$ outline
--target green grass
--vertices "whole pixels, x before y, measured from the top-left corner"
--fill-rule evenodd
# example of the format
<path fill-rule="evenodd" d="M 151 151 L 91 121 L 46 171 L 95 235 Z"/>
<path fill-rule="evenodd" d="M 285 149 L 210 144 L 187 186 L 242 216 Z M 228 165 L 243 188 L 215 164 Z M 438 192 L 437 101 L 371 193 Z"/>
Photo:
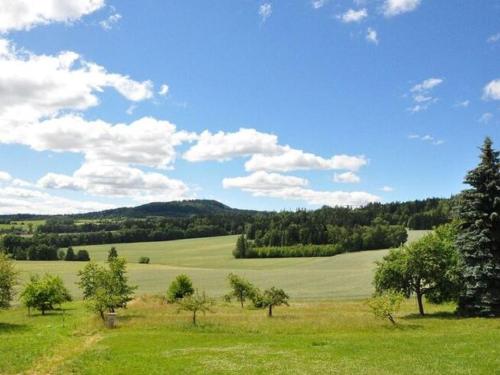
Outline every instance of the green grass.
<path fill-rule="evenodd" d="M 16 227 L 20 227 L 24 229 L 22 230 L 28 231 L 29 227 L 30 226 L 27 225 L 32 224 L 34 230 L 39 226 L 44 224 L 46 220 L 25 220 L 21 221 L 11 221 L 10 224 L 0 224 L 0 229 L 9 229 L 13 226 Z"/>
<path fill-rule="evenodd" d="M 128 309 L 119 312 L 119 324 L 117 329 L 107 331 L 98 320 L 86 313 L 80 303 L 70 305 L 73 309 L 67 312 L 64 328 L 60 315 L 28 317 L 23 309 L 0 313 L 0 354 L 0 373 L 85 374 L 235 374 L 403 374 L 407 375 L 476 374 L 500 374 L 500 321 L 496 319 L 457 319 L 451 313 L 453 306 L 428 306 L 429 316 L 422 318 L 415 315 L 416 307 L 414 301 L 407 301 L 397 319 L 399 324 L 395 328 L 388 322 L 375 319 L 363 301 L 292 302 L 291 306 L 276 308 L 274 318 L 267 318 L 264 310 L 240 309 L 236 304 L 229 305 L 219 302 L 214 313 L 199 317 L 199 326 L 192 327 L 188 313 L 177 313 L 175 306 L 164 304 L 157 298 L 144 298 L 134 301 Z"/>
<path fill-rule="evenodd" d="M 100 262 L 104 262 L 111 246 L 116 246 L 119 255 L 127 258 L 131 282 L 139 286 L 138 293 L 164 293 L 169 283 L 180 273 L 186 273 L 193 279 L 195 286 L 214 296 L 221 296 L 226 293 L 227 286 L 226 277 L 228 273 L 235 272 L 244 276 L 261 287 L 277 286 L 283 288 L 295 299 L 308 300 L 330 299 L 335 298 L 348 299 L 369 297 L 373 290 L 371 284 L 375 262 L 386 254 L 387 250 L 369 251 L 338 255 L 333 257 L 261 259 L 235 259 L 231 253 L 236 241 L 237 236 L 222 236 L 224 237 L 201 238 L 184 240 L 75 247 L 75 250 L 84 248 L 89 251 L 92 259 Z M 69 262 L 20 261 L 15 264 L 21 272 L 21 280 L 27 280 L 30 274 L 48 272 L 60 275 L 75 297 L 80 298 L 80 292 L 76 285 L 78 270 L 84 267 L 85 263 Z M 147 256 L 151 258 L 151 264 L 141 264 L 137 263 L 140 256 Z M 414 240 L 426 231 L 410 232 L 410 240 Z"/>

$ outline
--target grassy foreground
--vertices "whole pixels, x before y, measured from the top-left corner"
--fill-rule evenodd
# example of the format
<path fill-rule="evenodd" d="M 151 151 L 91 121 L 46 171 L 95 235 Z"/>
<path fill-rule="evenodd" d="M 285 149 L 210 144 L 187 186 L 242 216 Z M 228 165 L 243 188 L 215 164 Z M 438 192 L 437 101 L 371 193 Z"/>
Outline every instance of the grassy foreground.
<path fill-rule="evenodd" d="M 372 285 L 374 262 L 381 259 L 388 250 L 367 251 L 320 258 L 243 259 L 235 259 L 231 254 L 236 242 L 236 236 L 217 237 L 170 241 L 87 246 L 76 247 L 75 249 L 86 248 L 93 259 L 103 263 L 111 246 L 116 246 L 119 255 L 127 258 L 131 283 L 139 286 L 138 294 L 150 293 L 151 294 L 164 293 L 169 283 L 180 273 L 187 273 L 197 286 L 213 296 L 222 296 L 226 291 L 227 284 L 226 277 L 228 273 L 235 272 L 246 277 L 251 281 L 262 287 L 278 286 L 284 289 L 295 299 L 307 300 L 364 298 L 370 296 L 373 290 Z M 75 298 L 79 298 L 80 292 L 76 285 L 78 271 L 85 266 L 79 262 L 49 261 L 18 261 L 15 266 L 21 271 L 21 281 L 27 280 L 30 274 L 50 272 L 61 276 Z M 146 265 L 136 263 L 141 255 L 151 257 L 151 264 Z M 426 231 L 410 231 L 409 237 L 410 241 L 421 236 Z"/>
<path fill-rule="evenodd" d="M 264 311 L 239 308 L 235 305 L 217 305 L 215 312 L 199 319 L 199 326 L 192 327 L 188 313 L 177 313 L 175 306 L 166 305 L 158 298 L 144 297 L 133 302 L 127 310 L 120 312 L 119 327 L 113 330 L 106 330 L 98 320 L 85 311 L 81 302 L 70 304 L 63 323 L 62 315 L 58 313 L 28 317 L 25 310 L 18 309 L 0 313 L 0 373 L 73 374 L 229 374 L 237 373 L 258 374 L 500 374 L 500 321 L 496 319 L 457 319 L 451 313 L 453 306 L 428 306 L 429 316 L 422 318 L 415 315 L 416 308 L 413 300 L 405 303 L 398 319 L 399 324 L 396 328 L 384 321 L 376 320 L 362 301 L 344 301 L 309 303 L 292 303 L 291 307 L 276 308 L 275 318 L 267 318 Z"/>

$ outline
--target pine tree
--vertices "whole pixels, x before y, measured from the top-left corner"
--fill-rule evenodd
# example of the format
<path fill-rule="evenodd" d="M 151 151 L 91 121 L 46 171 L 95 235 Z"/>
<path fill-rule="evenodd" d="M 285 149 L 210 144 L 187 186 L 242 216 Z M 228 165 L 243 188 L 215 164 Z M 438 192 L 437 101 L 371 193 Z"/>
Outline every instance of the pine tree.
<path fill-rule="evenodd" d="M 493 149 L 491 139 L 486 138 L 483 144 L 480 164 L 474 169 L 468 172 L 465 181 L 471 188 L 462 192 L 458 201 L 457 213 L 460 221 L 460 233 L 457 240 L 457 247 L 461 253 L 464 269 L 463 273 L 464 289 L 459 299 L 458 313 L 467 316 L 500 316 L 500 170 L 499 152 Z"/>
<path fill-rule="evenodd" d="M 236 247 L 233 251 L 233 254 L 235 258 L 245 258 L 246 256 L 246 252 L 248 245 L 244 235 L 243 234 L 239 236 L 237 240 Z"/>
<path fill-rule="evenodd" d="M 109 250 L 108 255 L 108 262 L 112 261 L 112 260 L 117 258 L 118 256 L 118 254 L 116 248 L 114 246 Z"/>

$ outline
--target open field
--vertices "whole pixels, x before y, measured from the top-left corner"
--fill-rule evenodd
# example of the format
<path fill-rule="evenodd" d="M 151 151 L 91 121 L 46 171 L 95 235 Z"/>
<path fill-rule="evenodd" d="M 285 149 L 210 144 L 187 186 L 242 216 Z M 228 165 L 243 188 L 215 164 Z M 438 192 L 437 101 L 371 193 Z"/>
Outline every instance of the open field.
<path fill-rule="evenodd" d="M 133 302 L 128 309 L 120 312 L 119 327 L 113 330 L 104 329 L 100 321 L 85 311 L 81 302 L 71 303 L 65 314 L 64 325 L 61 313 L 28 317 L 25 310 L 17 309 L 0 313 L 0 373 L 63 374 L 230 374 L 236 373 L 257 374 L 415 374 L 423 375 L 462 374 L 500 374 L 500 321 L 496 319 L 458 319 L 451 314 L 453 305 L 427 306 L 431 315 L 422 318 L 415 315 L 416 307 L 413 300 L 407 301 L 398 317 L 399 326 L 393 327 L 388 322 L 375 319 L 363 301 L 291 302 L 291 307 L 277 307 L 274 318 L 267 318 L 265 312 L 219 303 L 214 313 L 199 317 L 199 326 L 192 327 L 188 313 L 178 313 L 175 306 L 164 304 L 156 298 L 143 298 Z"/>
<path fill-rule="evenodd" d="M 226 277 L 229 272 L 236 272 L 246 277 L 259 286 L 266 287 L 274 285 L 284 288 L 292 298 L 306 300 L 339 298 L 343 299 L 362 298 L 369 296 L 372 292 L 371 285 L 374 263 L 387 253 L 387 250 L 369 251 L 337 255 L 333 257 L 317 258 L 245 259 L 236 259 L 230 254 L 235 244 L 236 236 L 217 237 L 170 241 L 121 244 L 115 244 L 120 256 L 126 257 L 130 263 L 128 267 L 132 283 L 139 286 L 138 293 L 164 293 L 171 280 L 180 273 L 186 273 L 192 278 L 196 286 L 215 296 L 220 296 L 226 293 L 227 286 Z M 79 297 L 79 291 L 76 285 L 77 273 L 86 264 L 78 262 L 50 261 L 20 261 L 15 264 L 21 272 L 22 279 L 26 280 L 30 274 L 48 272 L 61 275 L 75 297 Z M 91 258 L 97 261 L 105 261 L 108 251 L 112 245 L 77 246 L 74 250 L 84 248 L 90 252 Z M 140 256 L 149 256 L 152 264 L 140 264 L 136 263 Z M 410 240 L 417 238 L 425 231 L 410 232 Z"/>

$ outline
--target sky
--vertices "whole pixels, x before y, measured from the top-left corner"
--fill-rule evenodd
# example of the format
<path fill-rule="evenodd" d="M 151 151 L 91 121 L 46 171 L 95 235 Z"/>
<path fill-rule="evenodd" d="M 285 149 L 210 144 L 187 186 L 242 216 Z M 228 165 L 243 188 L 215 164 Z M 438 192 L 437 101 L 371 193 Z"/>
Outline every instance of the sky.
<path fill-rule="evenodd" d="M 464 174 L 478 163 L 479 146 L 488 135 L 500 150 L 500 1 L 362 0 L 217 0 L 213 1 L 97 0 L 0 0 L 0 214 L 24 213 L 57 214 L 84 212 L 162 201 L 189 199 L 215 199 L 233 207 L 266 210 L 314 209 L 323 205 L 361 206 L 371 202 L 387 202 L 451 196 L 463 189 Z"/>

